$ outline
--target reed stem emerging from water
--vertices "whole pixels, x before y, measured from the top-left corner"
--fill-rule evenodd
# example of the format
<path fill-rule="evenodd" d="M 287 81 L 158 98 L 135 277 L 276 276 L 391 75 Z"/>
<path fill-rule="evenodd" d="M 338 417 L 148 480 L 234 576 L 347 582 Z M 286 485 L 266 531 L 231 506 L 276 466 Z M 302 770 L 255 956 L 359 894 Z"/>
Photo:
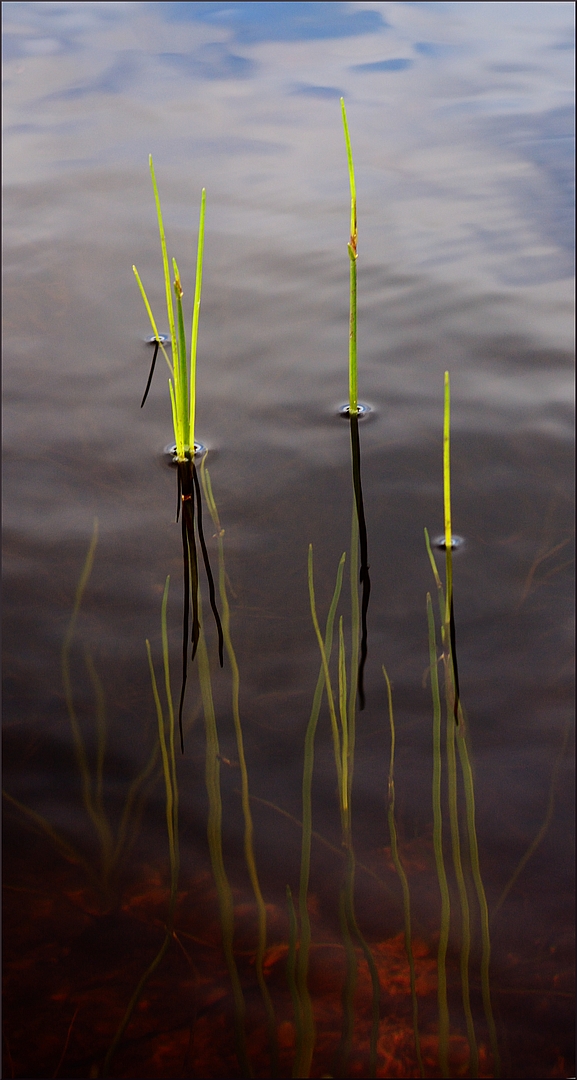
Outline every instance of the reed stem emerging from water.
<path fill-rule="evenodd" d="M 444 590 L 425 528 L 425 542 L 437 588 L 441 621 L 442 656 L 445 682 L 448 795 L 453 861 L 461 909 L 461 980 L 463 1004 L 470 1051 L 470 1068 L 473 1076 L 477 1076 L 479 1064 L 476 1038 L 470 1002 L 469 967 L 471 941 L 469 900 L 461 861 L 457 775 L 455 741 L 458 749 L 464 795 L 470 867 L 480 913 L 481 929 L 481 983 L 483 1003 L 493 1058 L 495 1076 L 500 1076 L 500 1061 L 491 1002 L 489 978 L 490 948 L 488 909 L 480 869 L 475 820 L 475 803 L 473 777 L 467 744 L 465 720 L 460 698 L 453 596 L 451 487 L 450 466 L 450 388 L 449 373 L 445 372 L 444 395 L 443 463 L 444 512 L 446 564 L 446 585 Z M 427 593 L 431 681 L 434 710 L 434 752 L 433 793 L 435 854 L 442 900 L 441 931 L 438 966 L 439 976 L 439 1055 L 442 1073 L 447 1076 L 448 1028 L 445 962 L 450 916 L 448 890 L 443 860 L 441 824 L 441 760 L 440 727 L 441 708 L 438 683 L 435 631 L 431 600 Z"/>
<path fill-rule="evenodd" d="M 159 333 L 147 295 L 136 267 L 133 269 L 151 324 L 156 342 L 155 353 L 147 388 L 142 404 L 146 399 L 159 347 L 165 358 L 170 372 L 169 385 L 177 460 L 184 461 L 189 456 L 194 457 L 196 390 L 196 366 L 199 319 L 202 285 L 206 198 L 206 191 L 202 188 L 197 249 L 196 276 L 192 321 L 190 354 L 187 358 L 187 351 L 182 302 L 183 291 L 176 259 L 172 259 L 173 278 L 172 283 L 160 200 L 153 162 L 150 154 L 149 163 L 157 214 L 162 255 L 167 314 L 171 344 L 172 360 L 168 356 Z M 173 298 L 173 290 L 176 301 L 176 320 Z"/>
<path fill-rule="evenodd" d="M 350 237 L 347 245 L 350 263 L 350 309 L 349 332 L 349 411 L 351 416 L 358 413 L 357 376 L 357 247 L 358 241 L 356 187 L 354 168 L 351 144 L 344 98 L 341 98 L 341 108 L 347 155 L 351 201 Z"/>

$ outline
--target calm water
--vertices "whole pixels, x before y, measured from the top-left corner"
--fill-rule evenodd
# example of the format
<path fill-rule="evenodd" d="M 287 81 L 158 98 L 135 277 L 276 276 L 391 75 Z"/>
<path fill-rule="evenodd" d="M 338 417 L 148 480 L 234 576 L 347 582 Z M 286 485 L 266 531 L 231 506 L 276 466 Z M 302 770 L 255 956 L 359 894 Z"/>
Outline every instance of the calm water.
<path fill-rule="evenodd" d="M 5 965 L 4 1076 L 96 1076 L 137 981 L 160 945 L 166 916 L 168 865 L 162 779 L 148 786 L 133 839 L 105 900 L 90 877 L 100 850 L 86 813 L 62 684 L 61 649 L 96 516 L 100 540 L 71 651 L 74 701 L 95 775 L 99 699 L 83 656 L 88 651 L 101 684 L 107 739 L 101 799 L 116 832 L 130 783 L 141 772 L 155 743 L 155 718 L 144 640 L 160 663 L 160 601 L 166 574 L 172 577 L 169 622 L 175 693 L 179 668 L 182 555 L 174 518 L 175 476 L 162 457 L 172 435 L 165 371 L 159 368 L 145 410 L 138 409 L 151 356 L 146 315 L 131 271 L 136 262 L 157 313 L 164 307 L 161 265 L 147 158 L 154 155 L 168 235 L 191 307 L 200 189 L 207 188 L 207 227 L 199 353 L 197 435 L 209 448 L 209 469 L 223 527 L 259 867 L 270 918 L 269 980 L 278 1014 L 283 1075 L 291 1075 L 294 1034 L 286 977 L 286 883 L 298 892 L 300 833 L 300 800 L 304 735 L 319 667 L 307 593 L 307 548 L 314 543 L 318 610 L 325 619 L 340 553 L 350 547 L 351 490 L 348 429 L 337 410 L 347 399 L 348 183 L 338 97 L 346 97 L 356 167 L 359 207 L 359 397 L 373 408 L 361 431 L 371 579 L 367 705 L 358 722 L 353 816 L 357 859 L 381 881 L 358 869 L 357 915 L 381 965 L 384 999 L 378 1075 L 416 1076 L 407 987 L 395 998 L 392 972 L 402 968 L 400 887 L 390 863 L 387 806 L 389 737 L 383 662 L 392 680 L 397 731 L 396 792 L 400 848 L 411 886 L 427 1075 L 440 1075 L 435 1056 L 435 965 L 440 905 L 432 848 L 432 731 L 425 597 L 434 586 L 422 535 L 442 532 L 442 383 L 446 367 L 453 383 L 453 528 L 466 539 L 453 562 L 460 677 L 474 761 L 480 858 L 490 914 L 532 842 L 540 840 L 492 921 L 492 989 L 503 1074 L 514 1078 L 573 1075 L 572 491 L 573 417 L 573 5 L 566 3 L 105 3 L 4 3 L 5 66 L 4 229 L 4 787 L 14 801 L 4 804 Z M 240 1076 L 232 1045 L 229 984 L 222 957 L 207 845 L 203 725 L 195 670 L 187 697 L 187 753 L 179 763 L 182 874 L 175 944 L 146 991 L 110 1073 L 119 1076 Z M 342 944 L 338 950 L 339 825 L 329 717 L 322 712 L 317 739 L 313 827 L 338 850 L 312 845 L 313 976 L 319 1038 L 312 1076 L 329 1072 L 341 1024 Z M 238 960 L 247 997 L 247 1032 L 255 1075 L 271 1075 L 254 973 L 255 921 L 242 851 L 238 756 L 232 727 L 229 672 L 214 669 L 213 685 L 221 743 L 225 859 L 236 901 Z M 466 1073 L 456 921 L 449 946 L 453 1075 Z M 479 918 L 475 918 L 471 977 L 483 1075 L 493 1075 L 479 988 Z M 350 1075 L 367 1075 L 361 1020 Z"/>

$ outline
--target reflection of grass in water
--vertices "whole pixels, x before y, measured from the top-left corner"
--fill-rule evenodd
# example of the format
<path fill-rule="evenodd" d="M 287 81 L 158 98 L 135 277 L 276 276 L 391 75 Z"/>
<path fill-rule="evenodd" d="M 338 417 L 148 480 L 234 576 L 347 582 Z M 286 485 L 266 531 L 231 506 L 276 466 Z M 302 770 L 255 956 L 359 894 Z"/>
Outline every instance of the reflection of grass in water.
<path fill-rule="evenodd" d="M 278 1048 L 275 1016 L 271 998 L 264 977 L 263 964 L 267 943 L 267 925 L 266 908 L 261 890 L 257 872 L 253 841 L 254 831 L 250 803 L 250 797 L 239 701 L 240 679 L 238 664 L 230 633 L 230 608 L 227 594 L 223 539 L 224 531 L 221 526 L 204 455 L 201 467 L 201 478 L 205 497 L 216 531 L 219 565 L 219 587 L 223 616 L 222 624 L 225 648 L 231 666 L 232 678 L 232 708 L 238 758 L 241 775 L 241 795 L 244 823 L 244 854 L 257 909 L 258 925 L 258 942 L 255 963 L 257 979 L 265 1008 L 271 1054 L 272 1076 L 276 1076 L 278 1069 Z"/>
<path fill-rule="evenodd" d="M 174 932 L 174 920 L 179 870 L 178 813 L 178 788 L 175 757 L 175 723 L 171 689 L 166 611 L 170 578 L 166 578 L 161 611 L 163 664 L 168 715 L 166 722 L 157 685 L 149 641 L 145 641 L 157 715 L 159 741 L 165 787 L 166 815 L 169 850 L 170 876 L 170 900 L 164 940 L 158 952 L 138 983 L 108 1051 L 103 1065 L 102 1076 L 107 1077 L 112 1060 L 148 980 L 160 964 L 172 940 Z"/>
<path fill-rule="evenodd" d="M 373 992 L 372 1023 L 370 1041 L 370 1076 L 376 1076 L 380 989 L 378 974 L 372 954 L 358 926 L 354 909 L 355 862 L 352 834 L 351 799 L 354 762 L 358 665 L 358 646 L 360 627 L 356 552 L 358 547 L 358 527 L 356 506 L 353 511 L 353 521 L 351 543 L 352 638 L 353 642 L 351 669 L 351 693 L 347 694 L 347 682 L 342 617 L 339 623 L 338 689 L 339 725 L 325 645 L 318 622 L 314 589 L 312 544 L 309 548 L 308 574 L 311 614 L 320 651 L 322 668 L 330 715 L 337 780 L 343 846 L 346 854 L 345 877 L 339 900 L 339 920 L 346 958 L 346 974 L 343 992 L 343 1028 L 340 1046 L 337 1051 L 337 1067 L 341 1075 L 347 1075 L 353 1028 L 353 1000 L 357 974 L 357 960 L 351 937 L 356 938 L 369 968 Z"/>
<path fill-rule="evenodd" d="M 96 759 L 92 769 L 75 705 L 70 667 L 70 658 L 82 602 L 92 572 L 98 539 L 98 522 L 95 518 L 92 537 L 76 590 L 72 614 L 64 638 L 61 657 L 62 675 L 66 706 L 72 733 L 75 756 L 81 783 L 84 808 L 96 834 L 100 852 L 100 866 L 98 871 L 50 823 L 47 819 L 4 792 L 4 798 L 17 809 L 52 842 L 66 860 L 80 866 L 107 902 L 111 900 L 112 879 L 120 864 L 125 859 L 136 837 L 145 802 L 147 780 L 154 784 L 157 778 L 158 744 L 155 745 L 144 767 L 128 788 L 119 824 L 115 834 L 104 804 L 103 789 L 107 731 L 104 690 L 89 650 L 84 651 L 85 664 L 95 698 Z"/>
<path fill-rule="evenodd" d="M 409 966 L 413 1027 L 416 1053 L 420 1076 L 424 1078 L 424 1072 L 421 1051 L 418 1023 L 418 1006 L 416 990 L 416 980 L 412 941 L 410 899 L 408 880 L 399 856 L 395 816 L 394 762 L 395 752 L 395 729 L 391 686 L 387 670 L 383 667 L 383 673 L 386 681 L 387 689 L 390 727 L 391 731 L 391 745 L 388 787 L 389 806 L 388 811 L 388 819 L 391 842 L 391 854 L 402 888 L 405 927 L 404 936 L 405 949 Z"/>

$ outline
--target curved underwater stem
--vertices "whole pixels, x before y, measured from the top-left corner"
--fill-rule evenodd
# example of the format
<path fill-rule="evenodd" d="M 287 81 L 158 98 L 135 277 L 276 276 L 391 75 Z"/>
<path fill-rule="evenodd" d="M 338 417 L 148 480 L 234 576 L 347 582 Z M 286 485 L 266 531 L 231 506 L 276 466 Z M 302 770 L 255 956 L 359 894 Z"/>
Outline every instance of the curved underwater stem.
<path fill-rule="evenodd" d="M 308 909 L 308 895 L 312 834 L 312 782 L 314 762 L 314 742 L 325 683 L 325 670 L 322 660 L 305 738 L 302 790 L 303 812 L 299 900 L 300 937 L 296 969 L 296 985 L 302 1018 L 299 1031 L 297 1024 L 297 1041 L 293 1077 L 309 1077 L 315 1041 L 315 1030 L 312 1003 L 308 986 L 308 971 L 311 941 L 311 930 Z M 335 586 L 326 622 L 324 642 L 325 653 L 328 664 L 332 650 L 334 621 L 341 590 L 345 557 L 344 553 L 339 563 Z"/>
<path fill-rule="evenodd" d="M 388 820 L 391 843 L 391 854 L 402 888 L 404 918 L 404 933 L 405 949 L 409 966 L 412 1007 L 412 1014 L 415 1048 L 420 1078 L 425 1076 L 421 1052 L 420 1039 L 418 1023 L 418 1004 L 416 990 L 416 983 L 415 966 L 412 945 L 410 894 L 408 880 L 399 855 L 395 815 L 394 764 L 396 739 L 392 697 L 392 689 L 387 671 L 383 665 L 383 674 L 386 681 L 387 690 L 389 719 L 391 734 L 391 744 L 388 786 Z"/>
<path fill-rule="evenodd" d="M 199 637 L 198 666 L 205 720 L 206 746 L 205 779 L 209 803 L 207 832 L 211 863 L 217 892 L 223 943 L 223 950 L 232 985 L 236 1050 L 242 1077 L 252 1076 L 246 1048 L 245 1025 L 246 1010 L 242 988 L 234 955 L 234 906 L 232 893 L 224 864 L 222 841 L 222 803 L 220 787 L 220 755 L 218 735 L 212 690 L 209 661 L 204 634 L 201 628 Z"/>
<path fill-rule="evenodd" d="M 177 894 L 180 858 L 178 836 L 178 789 L 175 754 L 175 726 L 170 677 L 166 612 L 170 579 L 166 578 L 161 610 L 161 621 L 163 661 L 168 712 L 168 741 L 166 723 L 158 689 L 149 640 L 146 640 L 146 649 L 157 716 L 158 730 L 165 786 L 166 818 L 169 849 L 170 877 L 170 894 L 168 915 L 164 940 L 158 952 L 140 979 L 131 998 L 103 1063 L 102 1076 L 108 1077 L 111 1063 L 141 995 L 148 980 L 160 964 L 174 936 L 174 919 Z"/>
<path fill-rule="evenodd" d="M 232 673 L 232 708 L 238 758 L 241 775 L 241 798 L 244 822 L 244 854 L 257 909 L 258 927 L 258 940 L 255 967 L 257 979 L 265 1008 L 271 1057 L 271 1076 L 276 1076 L 278 1071 L 278 1043 L 274 1008 L 264 977 L 264 960 L 267 944 L 267 914 L 258 876 L 253 842 L 254 830 L 250 804 L 249 784 L 240 711 L 240 674 L 230 631 L 230 607 L 227 593 L 223 533 L 213 493 L 205 455 L 201 463 L 201 481 L 206 502 L 215 528 L 218 547 L 219 589 L 223 615 L 221 631 Z"/>
<path fill-rule="evenodd" d="M 433 774 L 432 793 L 433 815 L 433 838 L 436 867 L 441 897 L 441 923 L 437 956 L 439 1032 L 439 1061 L 442 1077 L 450 1077 L 448 1062 L 449 1018 L 447 991 L 446 957 L 448 944 L 450 923 L 450 900 L 443 853 L 442 825 L 441 786 L 442 756 L 441 749 L 441 705 L 438 678 L 438 665 L 434 618 L 430 594 L 427 592 L 427 612 L 429 639 L 429 653 L 432 697 L 433 701 Z"/>

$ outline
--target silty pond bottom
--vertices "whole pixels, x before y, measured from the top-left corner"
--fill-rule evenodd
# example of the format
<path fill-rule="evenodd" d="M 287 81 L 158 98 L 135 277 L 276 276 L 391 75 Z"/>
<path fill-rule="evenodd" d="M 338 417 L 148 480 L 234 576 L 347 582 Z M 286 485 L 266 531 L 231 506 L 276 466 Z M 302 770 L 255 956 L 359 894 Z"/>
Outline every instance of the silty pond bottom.
<path fill-rule="evenodd" d="M 359 428 L 371 582 L 364 710 L 357 715 L 351 810 L 357 920 L 380 983 L 376 1075 L 418 1076 L 401 885 L 391 839 L 390 729 L 384 665 L 391 681 L 395 724 L 394 805 L 398 851 L 410 893 L 420 1049 L 425 1076 L 439 1076 L 438 952 L 443 910 L 434 848 L 433 717 L 426 595 L 438 604 L 423 528 L 444 579 L 442 450 L 443 371 L 452 373 L 452 530 L 466 541 L 453 551 L 454 609 L 460 692 L 473 771 L 478 847 L 491 935 L 490 991 L 503 1077 L 573 1076 L 572 540 L 573 536 L 571 75 L 572 8 L 566 5 L 505 4 L 487 5 L 306 5 L 281 5 L 3 5 L 6 57 L 4 385 L 4 1076 L 241 1076 L 234 996 L 207 831 L 217 773 L 222 797 L 222 857 L 234 908 L 233 956 L 245 1007 L 246 1057 L 255 1076 L 272 1074 L 267 1012 L 257 976 L 258 910 L 244 853 L 243 774 L 235 731 L 230 660 L 219 671 L 214 630 L 204 615 L 218 739 L 207 765 L 205 720 L 197 659 L 190 670 L 185 713 L 185 755 L 177 754 L 180 868 L 170 945 L 146 983 L 107 1070 L 104 1062 L 135 989 L 165 942 L 171 886 L 165 782 L 145 638 L 163 702 L 161 602 L 170 573 L 167 621 L 173 695 L 178 700 L 182 619 L 182 550 L 174 520 L 175 478 L 161 450 L 171 441 L 165 369 L 156 372 L 144 410 L 139 409 L 151 359 L 146 318 L 130 267 L 137 263 L 156 310 L 163 310 L 162 270 L 147 161 L 154 154 L 169 241 L 192 304 L 200 188 L 207 188 L 207 224 L 199 348 L 196 434 L 205 447 L 219 525 L 203 507 L 214 572 L 223 542 L 258 877 L 268 917 L 262 978 L 274 1008 L 279 1076 L 292 1075 L 299 1036 L 291 984 L 290 889 L 299 928 L 304 746 L 320 665 L 307 584 L 308 546 L 313 544 L 316 609 L 323 634 L 342 553 L 347 552 L 330 664 L 338 711 L 339 615 L 350 662 L 351 471 L 349 430 L 337 413 L 347 396 L 349 194 L 339 104 L 344 93 L 354 151 L 359 205 L 359 395 L 373 410 Z M 317 1033 L 309 1074 L 369 1076 L 374 989 L 363 949 L 345 938 L 338 894 L 346 871 L 331 723 L 325 696 L 317 725 L 312 790 L 309 989 Z M 451 1076 L 474 1073 L 461 981 L 462 929 L 459 885 L 453 869 L 448 788 L 442 787 L 442 811 L 451 918 L 447 949 L 448 1059 Z M 470 861 L 462 773 L 458 772 L 459 825 L 471 928 L 470 1001 L 480 1076 L 496 1072 L 483 1000 L 481 918 Z M 342 996 L 357 957 L 353 1015 Z"/>

